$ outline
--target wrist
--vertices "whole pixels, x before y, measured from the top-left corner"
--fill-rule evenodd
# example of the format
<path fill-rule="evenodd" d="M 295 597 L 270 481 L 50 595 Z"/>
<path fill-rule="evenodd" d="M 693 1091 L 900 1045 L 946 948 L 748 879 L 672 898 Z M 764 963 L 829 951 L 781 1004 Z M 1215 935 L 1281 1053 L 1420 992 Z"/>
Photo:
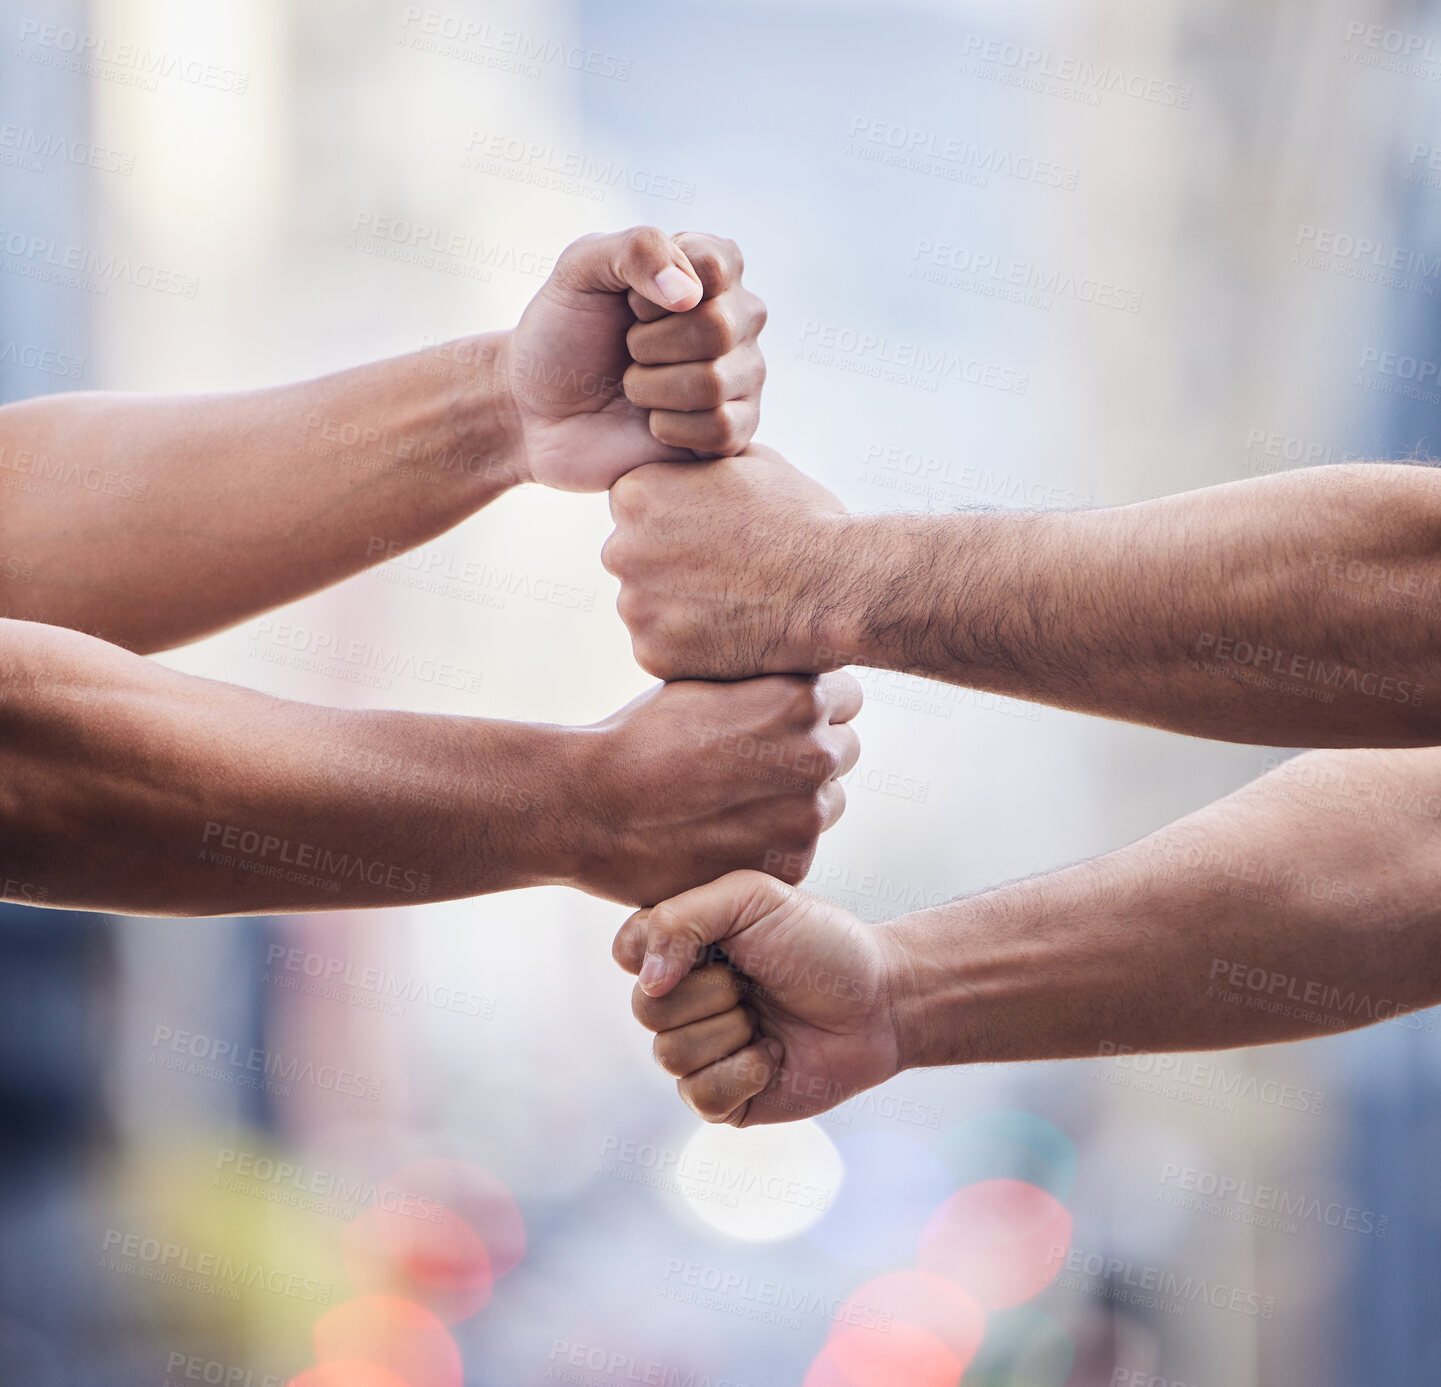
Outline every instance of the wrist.
<path fill-rule="evenodd" d="M 451 433 L 469 479 L 485 487 L 488 499 L 508 488 L 532 480 L 527 464 L 520 413 L 513 390 L 514 370 L 511 354 L 512 330 L 467 336 L 426 350 L 426 367 L 455 384 L 450 405 Z"/>
<path fill-rule="evenodd" d="M 870 609 L 878 584 L 883 581 L 878 572 L 877 555 L 884 553 L 887 539 L 884 529 L 887 516 L 843 515 L 828 517 L 812 548 L 818 558 L 813 631 L 819 669 L 848 665 L 871 665 L 880 662 L 871 637 Z"/>
<path fill-rule="evenodd" d="M 445 819 L 458 829 L 452 852 L 490 882 L 483 890 L 575 884 L 580 876 L 584 845 L 578 829 L 587 827 L 578 811 L 576 788 L 588 768 L 581 729 L 545 724 L 487 721 L 477 724 L 478 737 L 471 741 L 471 758 L 453 769 L 457 800 Z"/>
<path fill-rule="evenodd" d="M 897 1072 L 915 1068 L 961 1063 L 955 1043 L 946 1044 L 947 1027 L 937 1013 L 942 1009 L 942 989 L 936 976 L 935 959 L 932 952 L 933 943 L 919 916 L 903 916 L 878 927 L 877 936 L 885 960 L 886 992 L 898 1057 Z"/>

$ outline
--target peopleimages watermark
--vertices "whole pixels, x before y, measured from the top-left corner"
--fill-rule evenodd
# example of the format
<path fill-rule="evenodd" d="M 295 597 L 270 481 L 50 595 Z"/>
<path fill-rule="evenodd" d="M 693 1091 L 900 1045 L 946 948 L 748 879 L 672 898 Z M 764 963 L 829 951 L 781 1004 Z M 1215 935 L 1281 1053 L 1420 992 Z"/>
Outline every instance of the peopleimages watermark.
<path fill-rule="evenodd" d="M 1404 181 L 1433 189 L 1441 189 L 1441 145 L 1432 145 L 1416 141 L 1413 145 Z"/>
<path fill-rule="evenodd" d="M 693 1199 L 731 1207 L 738 1206 L 741 1196 L 756 1197 L 818 1211 L 828 1208 L 834 1190 L 800 1178 L 763 1170 L 749 1163 L 734 1163 L 715 1156 L 693 1156 L 649 1143 L 609 1136 L 605 1136 L 594 1173 L 677 1193 Z"/>
<path fill-rule="evenodd" d="M 1066 191 L 1075 191 L 1079 170 L 1028 154 L 1021 154 L 889 120 L 859 114 L 852 118 L 845 153 L 862 160 L 980 188 L 987 188 L 993 175 Z"/>
<path fill-rule="evenodd" d="M 1173 1054 L 1144 1051 L 1110 1040 L 1099 1042 L 1096 1057 L 1113 1061 L 1092 1075 L 1097 1080 L 1227 1112 L 1234 1112 L 1236 1099 L 1247 1099 L 1264 1105 L 1309 1115 L 1320 1115 L 1325 1111 L 1326 1095 L 1323 1091 L 1226 1069 L 1224 1065 L 1190 1053 Z"/>
<path fill-rule="evenodd" d="M 1347 25 L 1342 59 L 1365 67 L 1433 81 L 1441 77 L 1441 45 L 1435 36 L 1404 31 L 1360 20 L 1351 20 Z"/>
<path fill-rule="evenodd" d="M 1433 405 L 1441 405 L 1441 390 L 1435 387 L 1441 376 L 1441 362 L 1368 346 L 1362 350 L 1359 372 L 1354 383 L 1356 387 L 1399 398 L 1406 398 Z"/>
<path fill-rule="evenodd" d="M 193 301 L 198 295 L 199 278 L 180 271 L 70 243 L 62 243 L 51 237 L 26 233 L 18 229 L 0 228 L 0 254 L 6 257 L 0 268 L 19 277 L 104 296 L 115 282 Z"/>
<path fill-rule="evenodd" d="M 375 643 L 272 618 L 263 618 L 250 633 L 250 656 L 268 663 L 389 691 L 397 677 L 475 695 L 480 691 L 482 674 L 444 660 L 381 646 Z"/>
<path fill-rule="evenodd" d="M 540 36 L 523 30 L 433 9 L 410 5 L 406 10 L 399 42 L 401 46 L 536 78 L 545 67 L 619 81 L 630 80 L 632 59 L 582 45 Z"/>
<path fill-rule="evenodd" d="M 478 233 L 441 229 L 426 222 L 365 211 L 356 211 L 347 248 L 377 257 L 485 283 L 491 282 L 495 270 L 509 271 L 526 277 L 545 279 L 554 267 L 554 256 L 499 241 L 489 241 Z"/>
<path fill-rule="evenodd" d="M 558 1338 L 553 1341 L 545 1374 L 546 1379 L 575 1384 L 579 1387 L 745 1387 L 734 1379 L 724 1376 L 714 1378 L 691 1369 L 683 1370 L 662 1360 L 639 1358 L 634 1352 L 610 1350 L 600 1346 Z"/>
<path fill-rule="evenodd" d="M 1191 879 L 1215 892 L 1234 895 L 1252 901 L 1274 900 L 1299 894 L 1317 902 L 1346 905 L 1359 908 L 1372 906 L 1378 897 L 1374 886 L 1359 887 L 1352 879 L 1300 870 L 1293 865 L 1282 867 L 1249 854 L 1177 841 L 1174 835 L 1156 835 L 1145 841 L 1145 851 L 1151 860 L 1150 871 L 1159 876 L 1167 868 L 1185 869 Z"/>
<path fill-rule="evenodd" d="M 16 366 L 39 373 L 76 381 L 83 379 L 87 359 L 83 356 L 35 343 L 26 343 L 13 338 L 0 338 L 0 365 Z"/>
<path fill-rule="evenodd" d="M 1441 793 L 1426 794 L 1407 782 L 1388 783 L 1359 768 L 1342 769 L 1333 762 L 1317 762 L 1305 756 L 1286 758 L 1270 753 L 1262 761 L 1263 780 L 1256 783 L 1256 791 L 1309 807 L 1348 813 L 1374 821 L 1381 812 L 1431 820 L 1441 820 Z"/>
<path fill-rule="evenodd" d="M 617 189 L 690 206 L 697 192 L 695 181 L 612 158 L 603 159 L 585 152 L 560 148 L 546 141 L 475 129 L 470 132 L 461 168 L 569 194 L 594 202 L 604 201 L 609 191 Z"/>
<path fill-rule="evenodd" d="M 411 1002 L 443 1012 L 486 1020 L 494 1019 L 497 998 L 447 984 L 435 984 L 411 975 L 399 975 L 388 968 L 356 965 L 353 961 L 275 942 L 268 946 L 262 982 L 302 994 L 343 1001 L 347 1004 L 402 1017 Z"/>
<path fill-rule="evenodd" d="M 916 241 L 908 277 L 936 286 L 954 288 L 1027 307 L 1049 311 L 1055 300 L 1060 299 L 1133 314 L 1140 312 L 1144 293 L 1094 276 L 1047 268 L 1002 254 L 921 238 Z"/>
<path fill-rule="evenodd" d="M 960 74 L 1099 107 L 1105 95 L 1114 95 L 1185 110 L 1192 104 L 1191 86 L 1136 73 L 1108 63 L 1097 63 L 1078 56 L 1061 54 L 1021 43 L 971 34 L 966 39 L 963 52 L 967 60 Z"/>
<path fill-rule="evenodd" d="M 1432 1011 L 1315 980 L 1308 980 L 1257 964 L 1217 958 L 1212 961 L 1205 997 L 1261 1012 L 1304 1021 L 1334 1030 L 1344 1030 L 1376 1022 L 1385 1022 L 1434 1035 L 1441 1026 L 1441 1016 Z"/>
<path fill-rule="evenodd" d="M 186 1245 L 111 1228 L 105 1231 L 102 1243 L 102 1265 L 106 1269 L 171 1286 L 236 1301 L 244 1290 L 258 1287 L 274 1295 L 321 1305 L 330 1305 L 334 1290 L 332 1283 L 282 1270 L 248 1258 L 238 1261 L 226 1253 L 200 1252 Z"/>
<path fill-rule="evenodd" d="M 433 883 L 429 873 L 382 862 L 351 851 L 339 851 L 286 837 L 271 832 L 210 820 L 204 824 L 199 860 L 210 865 L 231 866 L 260 875 L 283 878 L 337 892 L 344 883 L 382 887 L 401 895 L 427 896 Z"/>
<path fill-rule="evenodd" d="M 797 1330 L 803 1327 L 803 1317 L 818 1317 L 843 1326 L 888 1333 L 894 1318 L 893 1310 L 881 1310 L 854 1297 L 829 1296 L 813 1289 L 795 1287 L 785 1282 L 729 1270 L 692 1260 L 670 1257 L 665 1264 L 662 1294 L 673 1301 L 762 1323 L 776 1324 Z"/>
<path fill-rule="evenodd" d="M 371 570 L 373 578 L 497 609 L 504 609 L 508 596 L 518 596 L 544 605 L 584 612 L 593 612 L 597 590 L 476 560 L 462 559 L 447 551 L 432 547 L 409 548 L 405 542 L 372 535 L 367 541 L 366 556 L 367 562 L 384 564 Z"/>
<path fill-rule="evenodd" d="M 387 1184 L 308 1167 L 303 1164 L 262 1154 L 227 1147 L 218 1150 L 211 1185 L 223 1191 L 348 1221 L 363 1210 L 373 1208 L 423 1223 L 439 1223 L 445 1220 L 447 1209 L 445 1202 Z"/>
<path fill-rule="evenodd" d="M 1290 264 L 1303 268 L 1322 270 L 1383 287 L 1399 289 L 1429 297 L 1435 294 L 1435 281 L 1441 274 L 1441 254 L 1429 255 L 1423 251 L 1388 245 L 1381 240 L 1303 223 L 1298 229 Z"/>
<path fill-rule="evenodd" d="M 149 1066 L 220 1080 L 234 1085 L 288 1097 L 293 1083 L 375 1102 L 381 1097 L 382 1081 L 330 1063 L 317 1066 L 313 1061 L 158 1023 L 153 1030 Z"/>
<path fill-rule="evenodd" d="M 343 466 L 363 470 L 393 473 L 438 485 L 446 472 L 507 482 L 521 481 L 513 464 L 485 453 L 468 453 L 452 441 L 394 432 L 366 420 L 350 420 L 307 412 L 301 449 L 308 455 L 330 459 Z M 434 374 L 457 374 L 448 363 L 458 363 L 462 370 L 475 370 L 484 364 L 479 352 L 463 343 L 438 344 L 426 337 L 421 345 L 435 360 L 420 362 L 418 369 Z"/>
<path fill-rule="evenodd" d="M 935 348 L 887 336 L 807 319 L 802 323 L 798 347 L 792 352 L 796 359 L 935 393 L 946 380 L 1016 394 L 1028 393 L 1029 375 L 1018 370 L 971 358 L 944 348 Z"/>
<path fill-rule="evenodd" d="M 1193 664 L 1209 673 L 1227 673 L 1227 666 L 1265 674 L 1255 686 L 1282 692 L 1295 692 L 1295 686 L 1314 686 L 1304 692 L 1321 696 L 1316 701 L 1333 702 L 1335 691 L 1345 691 L 1385 701 L 1421 706 L 1425 686 L 1411 679 L 1388 675 L 1314 657 L 1223 634 L 1201 632 L 1192 650 Z M 1279 681 L 1293 681 L 1291 686 Z"/>
<path fill-rule="evenodd" d="M 1308 1194 L 1295 1192 L 1169 1161 L 1163 1166 L 1155 1199 L 1168 1205 L 1223 1218 L 1247 1226 L 1294 1235 L 1304 1222 L 1382 1239 L 1387 1235 L 1390 1219 L 1388 1215 Z"/>
<path fill-rule="evenodd" d="M 861 479 L 886 489 L 923 496 L 932 501 L 949 496 L 970 496 L 983 503 L 999 503 L 1046 509 L 1072 509 L 1094 505 L 1093 494 L 972 464 L 958 464 L 952 459 L 944 459 L 872 439 L 867 446 Z"/>
<path fill-rule="evenodd" d="M 1259 473 L 1269 473 L 1296 468 L 1364 461 L 1365 455 L 1299 436 L 1260 428 L 1253 428 L 1247 431 L 1244 470 Z"/>
<path fill-rule="evenodd" d="M 144 501 L 149 489 L 149 480 L 113 470 L 74 462 L 40 451 L 0 443 L 0 472 L 8 473 L 3 482 L 5 487 L 53 497 L 61 486 L 71 486 L 119 500 Z"/>
<path fill-rule="evenodd" d="M 200 59 L 132 42 L 115 42 L 108 36 L 35 20 L 23 20 L 19 27 L 20 46 L 14 55 L 44 66 L 156 92 L 162 78 L 223 93 L 245 95 L 249 85 L 249 74 Z"/>
<path fill-rule="evenodd" d="M 1258 1292 L 1153 1265 L 1053 1244 L 1047 1253 L 1046 1266 L 1062 1268 L 1053 1284 L 1066 1289 L 1087 1291 L 1100 1296 L 1174 1315 L 1183 1314 L 1190 1305 L 1199 1304 L 1253 1318 L 1272 1319 L 1275 1311 L 1275 1298 Z"/>
<path fill-rule="evenodd" d="M 1315 585 L 1366 605 L 1433 617 L 1441 613 L 1441 575 L 1429 574 L 1415 564 L 1395 565 L 1321 551 L 1312 551 L 1310 574 Z"/>
<path fill-rule="evenodd" d="M 47 163 L 56 162 L 127 176 L 133 173 L 136 157 L 84 139 L 69 137 L 53 131 L 38 131 L 31 127 L 8 122 L 0 125 L 0 166 L 14 167 L 37 173 L 43 172 Z"/>
<path fill-rule="evenodd" d="M 186 1383 L 201 1383 L 208 1387 L 282 1387 L 289 1380 L 290 1374 L 257 1373 L 254 1369 L 214 1359 L 208 1359 L 181 1351 L 172 1351 L 167 1354 L 165 1387 Z"/>

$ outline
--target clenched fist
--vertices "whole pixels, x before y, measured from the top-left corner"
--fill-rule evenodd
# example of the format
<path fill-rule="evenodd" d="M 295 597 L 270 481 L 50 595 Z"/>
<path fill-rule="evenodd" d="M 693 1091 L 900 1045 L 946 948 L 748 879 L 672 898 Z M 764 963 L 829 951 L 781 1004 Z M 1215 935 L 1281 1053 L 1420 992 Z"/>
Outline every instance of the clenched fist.
<path fill-rule="evenodd" d="M 744 447 L 755 431 L 765 370 L 757 339 L 765 321 L 764 304 L 741 285 L 742 257 L 734 242 L 697 232 L 670 236 L 652 226 L 584 237 L 567 248 L 499 352 L 497 375 L 513 406 L 515 468 L 519 476 L 567 491 L 604 491 L 628 471 L 645 463 L 727 453 Z"/>
<path fill-rule="evenodd" d="M 630 632 L 637 662 L 659 678 L 741 679 L 763 673 L 815 671 L 847 663 L 833 649 L 843 639 L 832 631 L 834 614 L 848 597 L 838 557 L 848 515 L 840 500 L 768 448 L 753 447 L 743 455 L 698 464 L 649 466 L 624 476 L 611 490 L 611 509 L 616 529 L 602 550 L 603 565 L 621 581 L 618 609 Z"/>
<path fill-rule="evenodd" d="M 836 906 L 755 871 L 738 871 L 629 917 L 612 947 L 617 963 L 639 978 L 632 1000 L 637 1019 L 656 1034 L 653 1051 L 660 1066 L 677 1078 L 681 1097 L 704 1120 L 742 1126 L 789 1121 L 818 1114 L 895 1075 L 902 1066 L 897 1006 L 905 965 L 887 929 L 870 926 Z"/>
<path fill-rule="evenodd" d="M 762 868 L 794 882 L 805 877 L 820 834 L 840 817 L 846 800 L 838 780 L 858 761 L 859 741 L 850 723 L 863 702 L 860 686 L 849 674 L 837 673 L 818 678 L 772 677 L 725 685 L 691 681 L 663 685 L 641 696 L 604 722 L 584 731 L 593 744 L 576 776 L 568 808 L 573 865 L 567 879 L 591 893 L 629 904 L 655 902 L 739 867 Z"/>

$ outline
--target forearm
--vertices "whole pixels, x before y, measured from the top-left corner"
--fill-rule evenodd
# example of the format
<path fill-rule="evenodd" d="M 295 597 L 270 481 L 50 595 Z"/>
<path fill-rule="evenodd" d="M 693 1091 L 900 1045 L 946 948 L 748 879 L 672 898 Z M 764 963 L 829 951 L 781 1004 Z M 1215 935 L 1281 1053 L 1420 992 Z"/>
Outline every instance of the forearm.
<path fill-rule="evenodd" d="M 1320 469 L 1243 482 L 1106 511 L 859 517 L 843 521 L 829 589 L 828 657 L 897 669 L 1022 698 L 1221 740 L 1295 746 L 1418 746 L 1441 741 L 1441 648 L 1434 639 L 1435 618 L 1441 614 L 1441 476 L 1426 468 L 1377 464 Z"/>
<path fill-rule="evenodd" d="M 892 922 L 883 935 L 897 959 L 897 1012 L 904 1066 L 1091 1056 L 1122 1050 L 1177 1051 L 1224 1048 L 1330 1034 L 1441 1003 L 1441 878 L 1434 851 L 1441 814 L 1441 750 L 1331 751 L 1309 754 L 1150 837 L 1106 857 Z"/>
<path fill-rule="evenodd" d="M 239 688 L 184 676 L 82 635 L 40 624 L 0 621 L 7 667 L 0 689 L 0 868 L 9 898 L 62 906 L 133 913 L 195 915 L 406 905 L 569 879 L 589 828 L 573 787 L 587 783 L 594 732 L 394 712 L 350 712 L 285 702 Z"/>
<path fill-rule="evenodd" d="M 146 652 L 173 647 L 325 586 L 446 531 L 518 480 L 509 398 L 494 358 L 504 335 L 495 333 L 297 384 L 227 395 L 168 397 L 90 393 L 46 397 L 0 408 L 0 573 L 7 615 L 83 630 L 129 648 Z"/>

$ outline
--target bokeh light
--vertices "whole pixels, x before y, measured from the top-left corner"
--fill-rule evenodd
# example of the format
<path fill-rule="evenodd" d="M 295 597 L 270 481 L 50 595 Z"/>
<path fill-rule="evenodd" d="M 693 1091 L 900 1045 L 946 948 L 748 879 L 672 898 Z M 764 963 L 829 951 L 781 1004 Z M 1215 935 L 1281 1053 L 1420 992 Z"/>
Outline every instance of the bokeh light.
<path fill-rule="evenodd" d="M 836 1144 L 845 1169 L 845 1179 L 830 1210 L 805 1236 L 812 1244 L 839 1261 L 866 1267 L 908 1262 L 914 1257 L 922 1231 L 934 1210 L 955 1187 L 946 1164 L 924 1144 L 904 1135 L 873 1132 L 844 1137 Z"/>
<path fill-rule="evenodd" d="M 1062 1203 L 1068 1201 L 1075 1179 L 1077 1160 L 1074 1142 L 1060 1128 L 1039 1116 L 1016 1109 L 997 1109 L 970 1116 L 951 1127 L 938 1146 L 939 1153 L 950 1167 L 956 1188 L 997 1177 L 1023 1181 L 1047 1191 Z"/>
<path fill-rule="evenodd" d="M 966 1365 L 936 1336 L 914 1326 L 896 1325 L 886 1336 L 859 1330 L 846 1332 L 827 1343 L 809 1368 L 802 1387 L 902 1387 L 955 1387 Z"/>
<path fill-rule="evenodd" d="M 971 1292 L 986 1310 L 1020 1305 L 1050 1284 L 1062 1266 L 1071 1239 L 1072 1220 L 1069 1211 L 1048 1192 L 1026 1182 L 1010 1179 L 992 1179 L 971 1184 L 948 1198 L 936 1212 L 924 1230 L 917 1264 L 924 1270 L 944 1276 Z"/>
<path fill-rule="evenodd" d="M 289 1381 L 286 1387 L 418 1387 L 418 1384 L 409 1383 L 387 1369 L 367 1362 L 351 1360 L 327 1362 L 307 1370 Z"/>
<path fill-rule="evenodd" d="M 812 1364 L 806 1387 L 884 1387 L 901 1383 L 932 1387 L 953 1387 L 982 1342 L 986 1319 L 975 1298 L 950 1280 L 921 1271 L 907 1270 L 874 1278 L 853 1292 L 837 1315 L 824 1350 Z"/>
<path fill-rule="evenodd" d="M 675 1180 L 691 1210 L 709 1226 L 729 1236 L 750 1241 L 771 1241 L 795 1236 L 815 1224 L 836 1199 L 844 1174 L 843 1161 L 827 1134 L 813 1120 L 747 1129 L 704 1123 L 683 1148 Z"/>
<path fill-rule="evenodd" d="M 347 1227 L 344 1237 L 345 1267 L 360 1292 L 393 1294 L 420 1304 L 449 1325 L 476 1313 L 489 1302 L 495 1281 L 519 1263 L 525 1252 L 525 1231 L 520 1209 L 502 1182 L 480 1167 L 456 1160 L 432 1159 L 406 1165 L 377 1187 L 376 1202 Z"/>
<path fill-rule="evenodd" d="M 1075 1345 L 1071 1335 L 1051 1317 L 1028 1304 L 1011 1309 L 997 1311 L 987 1316 L 985 1334 L 975 1358 L 966 1375 L 962 1387 L 1065 1387 L 1074 1363 Z"/>
<path fill-rule="evenodd" d="M 340 1365 L 356 1361 L 384 1369 L 410 1387 L 462 1387 L 463 1373 L 459 1349 L 445 1325 L 425 1308 L 396 1296 L 376 1295 L 353 1299 L 333 1308 L 314 1324 L 312 1335 L 317 1361 L 338 1371 Z M 336 1387 L 352 1387 L 347 1382 Z"/>

